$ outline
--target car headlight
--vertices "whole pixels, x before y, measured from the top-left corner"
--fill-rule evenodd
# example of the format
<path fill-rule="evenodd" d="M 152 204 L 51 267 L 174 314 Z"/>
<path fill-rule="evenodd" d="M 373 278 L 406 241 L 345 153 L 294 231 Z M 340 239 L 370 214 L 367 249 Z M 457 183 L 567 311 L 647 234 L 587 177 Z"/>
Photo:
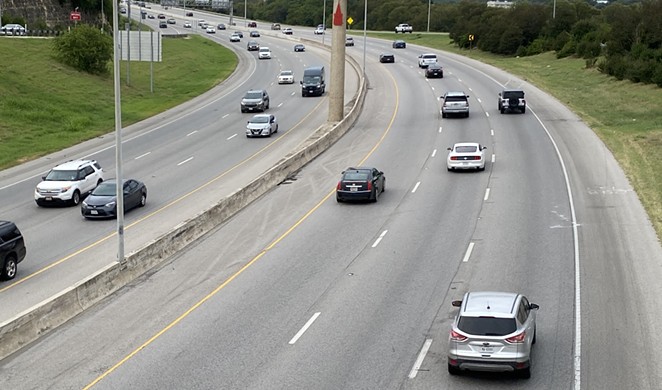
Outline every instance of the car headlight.
<path fill-rule="evenodd" d="M 88 205 L 84 200 L 82 203 L 82 207 L 88 207 Z"/>
<path fill-rule="evenodd" d="M 113 201 L 108 203 L 107 203 L 103 206 L 108 207 L 110 208 L 115 207 L 116 203 L 117 202 Z"/>
<path fill-rule="evenodd" d="M 61 194 L 62 193 L 68 192 L 71 188 L 71 186 L 65 186 L 67 187 L 62 187 L 60 190 Z"/>

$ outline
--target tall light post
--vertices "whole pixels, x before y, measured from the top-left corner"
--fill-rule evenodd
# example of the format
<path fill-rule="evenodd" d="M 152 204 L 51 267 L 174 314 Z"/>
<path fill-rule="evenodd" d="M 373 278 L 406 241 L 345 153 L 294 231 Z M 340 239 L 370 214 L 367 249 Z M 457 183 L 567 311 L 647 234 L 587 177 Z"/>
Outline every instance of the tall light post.
<path fill-rule="evenodd" d="M 245 27 L 247 27 L 247 0 L 245 0 L 244 3 L 244 15 L 245 23 Z"/>
<path fill-rule="evenodd" d="M 322 41 L 322 45 L 324 45 L 325 34 L 326 28 L 326 0 L 323 0 L 323 22 Z"/>
<path fill-rule="evenodd" d="M 426 30 L 429 34 L 430 30 L 430 23 L 431 5 L 431 0 L 428 1 L 428 6 L 427 23 L 427 30 Z"/>
<path fill-rule="evenodd" d="M 365 79 L 366 63 L 366 57 L 367 37 L 367 19 L 368 11 L 367 3 L 368 5 L 368 0 L 364 0 L 364 32 L 363 53 L 363 76 Z"/>
<path fill-rule="evenodd" d="M 555 19 L 556 9 L 556 0 L 554 0 L 553 3 L 553 19 Z"/>

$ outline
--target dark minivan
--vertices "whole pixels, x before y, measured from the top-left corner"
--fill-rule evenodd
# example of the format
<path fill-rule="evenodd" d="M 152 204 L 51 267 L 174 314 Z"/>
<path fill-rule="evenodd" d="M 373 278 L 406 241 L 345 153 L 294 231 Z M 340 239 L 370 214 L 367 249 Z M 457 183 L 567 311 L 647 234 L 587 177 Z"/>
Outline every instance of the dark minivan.
<path fill-rule="evenodd" d="M 0 279 L 12 279 L 16 276 L 17 270 L 17 265 L 26 257 L 26 249 L 23 236 L 18 228 L 13 222 L 5 221 L 0 221 Z"/>
<path fill-rule="evenodd" d="M 302 96 L 319 96 L 324 94 L 325 90 L 325 70 L 323 66 L 317 66 L 313 67 L 305 68 L 302 81 L 300 81 L 302 88 Z"/>

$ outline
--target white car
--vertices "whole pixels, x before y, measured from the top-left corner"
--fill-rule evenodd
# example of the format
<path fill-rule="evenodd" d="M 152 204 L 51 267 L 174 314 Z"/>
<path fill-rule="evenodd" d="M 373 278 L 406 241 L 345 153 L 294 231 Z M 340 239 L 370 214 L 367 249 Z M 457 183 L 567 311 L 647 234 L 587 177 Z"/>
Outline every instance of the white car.
<path fill-rule="evenodd" d="M 268 114 L 259 114 L 253 116 L 248 122 L 246 130 L 246 137 L 270 137 L 274 133 L 278 133 L 278 124 L 276 119 L 274 115 Z"/>
<path fill-rule="evenodd" d="M 325 34 L 325 31 L 323 27 L 318 27 L 314 30 L 314 34 L 316 35 L 320 35 Z"/>
<path fill-rule="evenodd" d="M 437 63 L 437 55 L 432 53 L 425 53 L 427 54 L 422 54 L 418 56 L 418 64 L 419 68 L 427 68 L 427 66 L 433 63 Z"/>
<path fill-rule="evenodd" d="M 104 179 L 104 171 L 96 160 L 72 160 L 52 168 L 46 175 L 42 177 L 42 181 L 36 186 L 34 194 L 35 203 L 40 206 L 69 203 L 69 204 L 78 205 L 83 197 L 97 187 Z"/>
<path fill-rule="evenodd" d="M 206 28 L 206 33 L 210 34 L 214 34 L 216 33 L 216 29 L 212 26 L 210 26 Z"/>
<path fill-rule="evenodd" d="M 293 33 L 293 32 L 292 28 L 284 28 L 282 31 L 282 33 L 288 35 L 292 35 Z"/>
<path fill-rule="evenodd" d="M 481 171 L 485 169 L 485 158 L 484 151 L 486 147 L 474 142 L 455 143 L 452 148 L 448 148 L 449 152 L 447 159 L 447 170 L 450 171 L 458 169 L 468 169 L 479 170 Z"/>
<path fill-rule="evenodd" d="M 230 37 L 230 41 L 233 42 L 240 42 L 241 40 L 240 36 L 236 34 L 232 34 Z"/>
<path fill-rule="evenodd" d="M 192 28 L 192 24 L 189 22 L 185 22 L 183 25 L 184 28 Z"/>
<path fill-rule="evenodd" d="M 267 47 L 260 47 L 258 53 L 258 58 L 261 59 L 271 59 L 271 52 L 269 48 Z"/>
<path fill-rule="evenodd" d="M 285 70 L 281 71 L 278 77 L 278 84 L 293 84 L 294 80 L 293 71 L 289 70 Z"/>

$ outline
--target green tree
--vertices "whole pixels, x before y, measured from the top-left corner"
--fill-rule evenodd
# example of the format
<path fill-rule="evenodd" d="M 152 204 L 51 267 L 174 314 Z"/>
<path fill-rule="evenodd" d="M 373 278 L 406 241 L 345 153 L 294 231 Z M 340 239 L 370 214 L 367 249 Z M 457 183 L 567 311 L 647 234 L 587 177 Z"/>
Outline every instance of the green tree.
<path fill-rule="evenodd" d="M 61 62 L 78 70 L 94 74 L 106 74 L 109 70 L 108 66 L 113 54 L 113 42 L 111 37 L 99 31 L 96 27 L 85 24 L 79 24 L 78 26 L 58 37 L 54 41 L 54 49 L 56 58 Z"/>

